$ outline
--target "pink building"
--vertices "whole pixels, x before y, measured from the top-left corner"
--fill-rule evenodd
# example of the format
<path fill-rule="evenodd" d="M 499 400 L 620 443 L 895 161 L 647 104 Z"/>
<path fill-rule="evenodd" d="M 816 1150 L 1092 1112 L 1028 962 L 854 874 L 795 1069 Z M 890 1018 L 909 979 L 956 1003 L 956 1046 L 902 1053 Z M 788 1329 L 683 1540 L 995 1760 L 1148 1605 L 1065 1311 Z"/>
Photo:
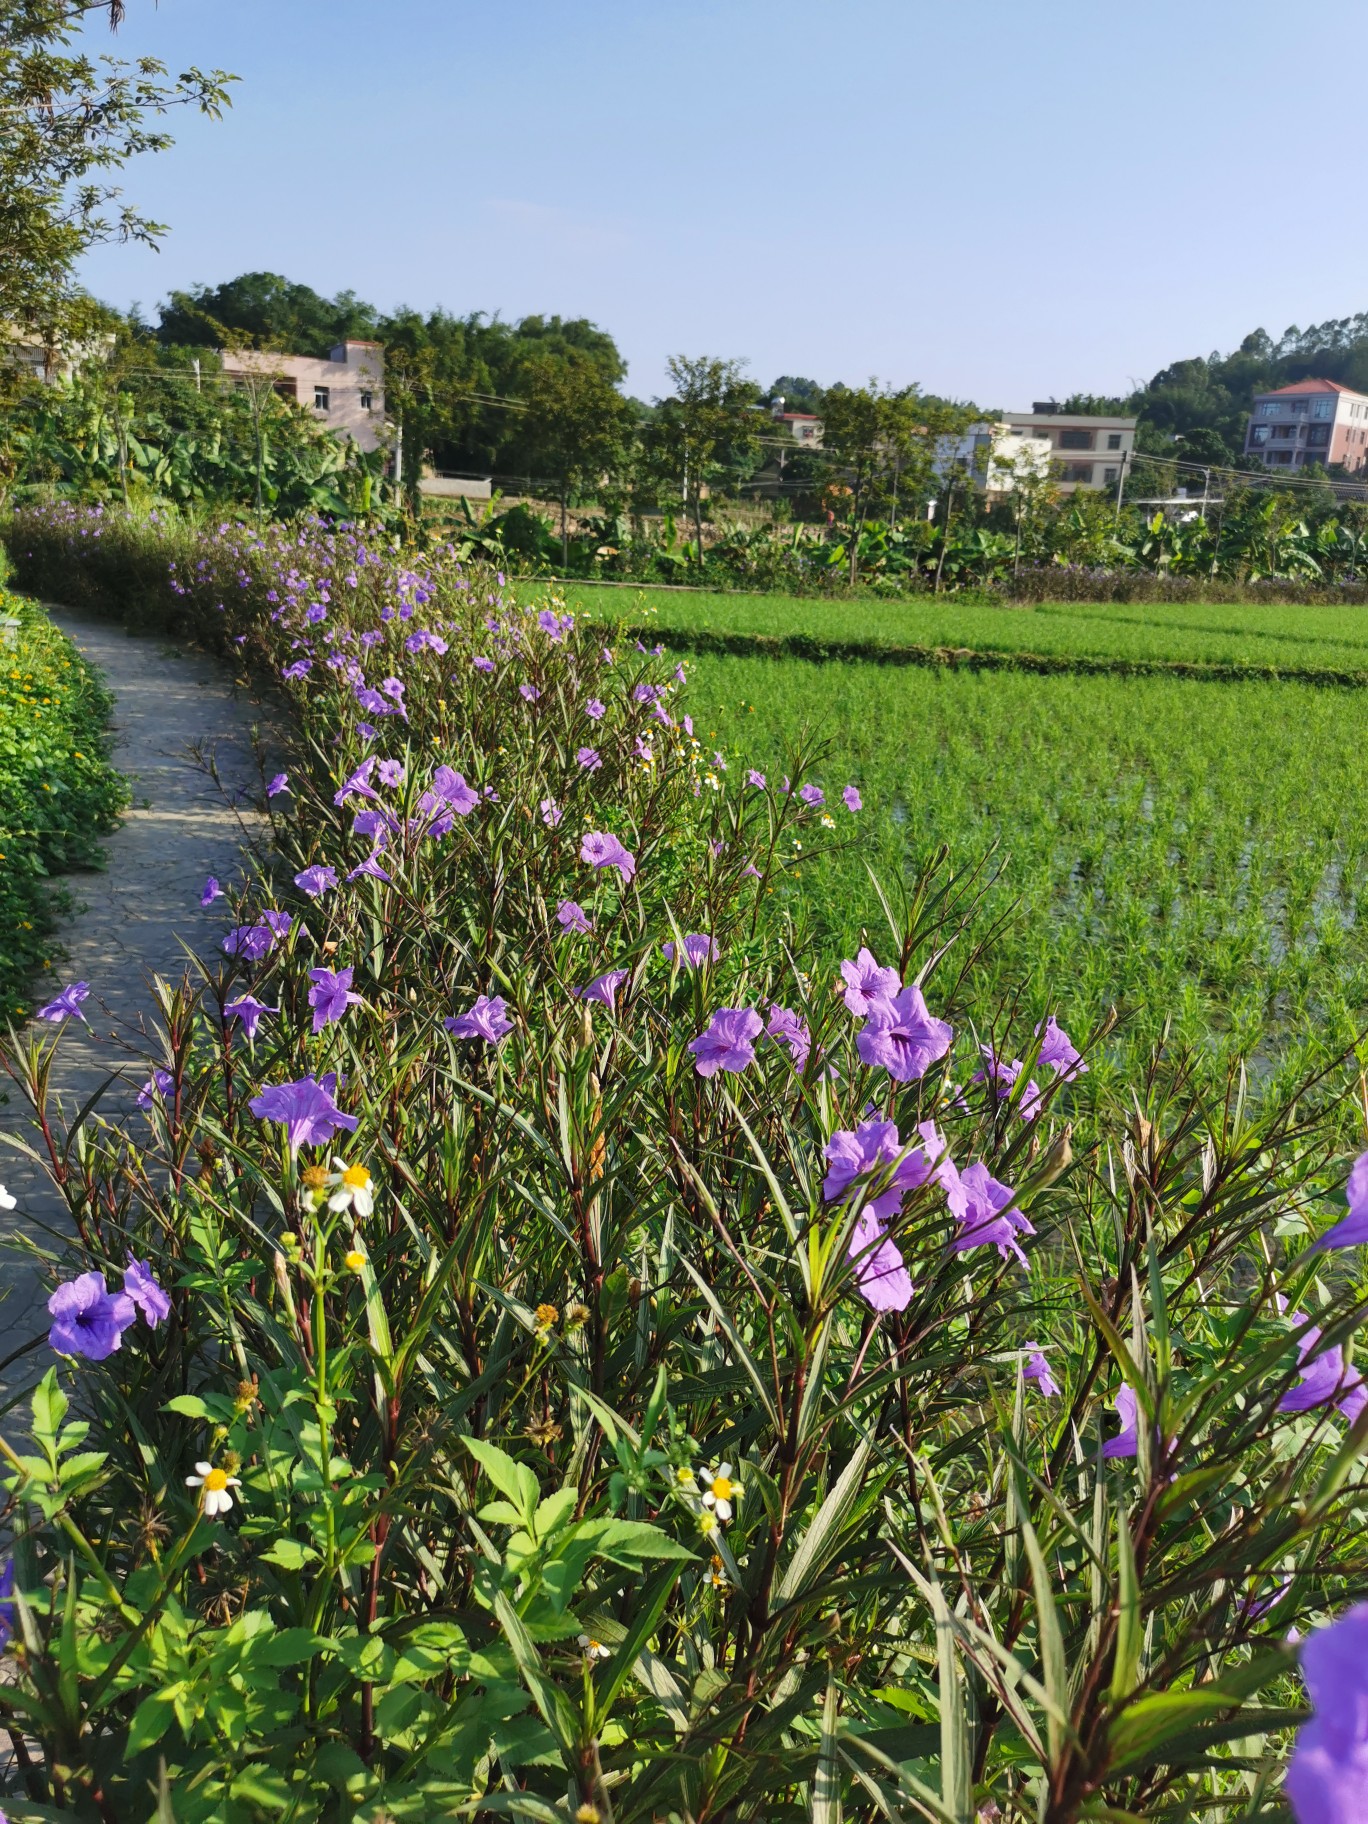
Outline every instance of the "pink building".
<path fill-rule="evenodd" d="M 1247 429 L 1244 455 L 1258 458 L 1270 467 L 1297 469 L 1314 462 L 1321 465 L 1342 464 L 1348 472 L 1360 471 L 1368 465 L 1368 397 L 1327 379 L 1311 378 L 1256 396 Z"/>
<path fill-rule="evenodd" d="M 273 390 L 311 410 L 321 425 L 334 433 L 351 437 L 365 451 L 377 449 L 384 432 L 384 347 L 373 341 L 350 340 L 337 345 L 326 360 L 254 350 L 220 350 L 222 371 L 230 383 L 250 373 L 270 378 Z"/>

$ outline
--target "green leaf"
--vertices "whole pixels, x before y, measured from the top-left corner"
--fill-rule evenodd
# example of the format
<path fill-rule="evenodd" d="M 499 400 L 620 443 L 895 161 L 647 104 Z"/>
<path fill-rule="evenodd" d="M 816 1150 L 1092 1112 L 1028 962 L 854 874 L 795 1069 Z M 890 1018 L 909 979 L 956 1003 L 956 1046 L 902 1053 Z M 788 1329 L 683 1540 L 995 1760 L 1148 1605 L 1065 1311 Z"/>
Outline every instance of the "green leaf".
<path fill-rule="evenodd" d="M 1143 1641 L 1143 1625 L 1136 1565 L 1127 1515 L 1123 1507 L 1118 1506 L 1116 1516 L 1118 1571 L 1118 1624 L 1110 1696 L 1114 1705 L 1124 1700 L 1135 1687 Z"/>
<path fill-rule="evenodd" d="M 1036 1603 L 1037 1625 L 1044 1687 L 1055 1708 L 1047 1711 L 1047 1737 L 1051 1771 L 1058 1764 L 1065 1742 L 1065 1731 L 1055 1710 L 1067 1717 L 1069 1710 L 1069 1684 L 1067 1660 L 1048 1568 L 1035 1531 L 1026 1513 L 1024 1502 L 1019 1518 L 1022 1539 L 1029 1563 Z"/>
<path fill-rule="evenodd" d="M 496 1488 L 514 1504 L 520 1518 L 526 1525 L 535 1513 L 540 1490 L 535 1475 L 501 1449 L 485 1440 L 467 1436 L 462 1440 Z"/>
<path fill-rule="evenodd" d="M 776 1606 L 791 1602 L 807 1591 L 838 1547 L 841 1533 L 860 1497 L 873 1445 L 863 1437 L 851 1457 L 803 1533 L 796 1549 L 780 1577 L 775 1592 Z"/>
<path fill-rule="evenodd" d="M 287 1536 L 276 1538 L 269 1549 L 260 1554 L 262 1560 L 290 1572 L 297 1572 L 318 1559 L 319 1554 L 315 1548 Z"/>

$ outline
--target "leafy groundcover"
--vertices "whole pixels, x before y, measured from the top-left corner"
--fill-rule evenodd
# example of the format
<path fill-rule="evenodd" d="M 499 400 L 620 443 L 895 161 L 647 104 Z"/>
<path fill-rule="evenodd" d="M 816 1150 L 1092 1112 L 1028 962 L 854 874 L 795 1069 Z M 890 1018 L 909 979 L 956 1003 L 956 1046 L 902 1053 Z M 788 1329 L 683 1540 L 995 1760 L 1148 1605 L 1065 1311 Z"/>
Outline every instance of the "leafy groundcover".
<path fill-rule="evenodd" d="M 68 870 L 102 866 L 97 838 L 111 829 L 126 799 L 123 781 L 108 763 L 105 728 L 111 701 L 91 669 L 40 609 L 0 585 L 0 1017 L 17 1018 L 32 1004 L 31 982 L 52 960 L 55 899 L 50 878 Z"/>
<path fill-rule="evenodd" d="M 1306 1690 L 1298 1663 L 1361 1624 L 1368 1396 L 1351 1356 L 1365 1308 L 1357 1248 L 1368 1188 L 1324 1138 L 1332 1081 L 1274 1108 L 1163 1053 L 1120 1106 L 1096 1096 L 1085 1060 L 1107 1034 L 1067 1036 L 1068 1007 L 965 1004 L 973 877 L 887 883 L 888 922 L 854 958 L 813 955 L 802 916 L 822 845 L 859 841 L 860 796 L 800 752 L 780 779 L 701 749 L 689 726 L 687 682 L 660 656 L 576 627 L 554 595 L 523 605 L 442 550 L 407 555 L 352 529 L 101 525 L 63 508 L 14 525 L 21 583 L 96 602 L 122 551 L 162 593 L 145 610 L 274 671 L 293 704 L 294 752 L 270 792 L 279 859 L 273 874 L 227 884 L 223 948 L 161 994 L 137 1118 L 126 1131 L 87 1115 L 73 1133 L 45 1105 L 45 1063 L 82 1006 L 77 984 L 3 1058 L 17 1089 L 50 1117 L 34 1147 L 66 1194 L 80 1242 L 53 1255 L 53 1330 L 30 1358 L 42 1384 L 0 1420 L 12 1542 L 0 1622 L 10 1639 L 0 1709 L 17 1749 L 4 1804 L 12 1819 L 349 1820 L 515 1817 L 537 1820 L 1220 1819 L 1284 1816 L 1286 1765 L 1305 1819 L 1360 1814 L 1312 1807 L 1356 1773 L 1354 1672 Z"/>

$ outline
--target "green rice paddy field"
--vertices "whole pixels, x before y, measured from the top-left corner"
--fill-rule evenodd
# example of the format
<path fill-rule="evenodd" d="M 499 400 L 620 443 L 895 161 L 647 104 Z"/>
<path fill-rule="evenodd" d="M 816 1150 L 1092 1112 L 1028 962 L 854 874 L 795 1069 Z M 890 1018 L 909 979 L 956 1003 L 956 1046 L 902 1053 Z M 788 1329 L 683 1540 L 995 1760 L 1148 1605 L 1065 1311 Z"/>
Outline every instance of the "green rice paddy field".
<path fill-rule="evenodd" d="M 1069 1025 L 1084 1027 L 1114 1003 L 1126 1018 L 1111 1053 L 1117 1069 L 1130 1068 L 1169 1017 L 1177 1034 L 1209 1051 L 1239 1050 L 1261 1078 L 1288 1082 L 1368 1029 L 1368 687 L 1153 676 L 1055 674 L 700 654 L 689 661 L 691 709 L 700 735 L 778 769 L 791 743 L 808 730 L 829 743 L 821 777 L 831 799 L 850 781 L 864 794 L 860 842 L 821 863 L 826 889 L 815 897 L 829 939 L 847 946 L 881 922 L 865 863 L 889 880 L 947 845 L 962 866 L 996 848 L 1002 872 L 983 916 L 1018 907 L 992 958 L 987 986 L 1005 993 L 1022 983 L 1030 1010 L 1056 999 Z M 1276 607 L 903 607 L 684 594 L 658 597 L 660 623 L 783 629 L 806 624 L 965 647 L 1017 639 L 1029 649 L 1094 656 L 1222 659 L 1233 664 L 1368 664 L 1368 610 Z"/>

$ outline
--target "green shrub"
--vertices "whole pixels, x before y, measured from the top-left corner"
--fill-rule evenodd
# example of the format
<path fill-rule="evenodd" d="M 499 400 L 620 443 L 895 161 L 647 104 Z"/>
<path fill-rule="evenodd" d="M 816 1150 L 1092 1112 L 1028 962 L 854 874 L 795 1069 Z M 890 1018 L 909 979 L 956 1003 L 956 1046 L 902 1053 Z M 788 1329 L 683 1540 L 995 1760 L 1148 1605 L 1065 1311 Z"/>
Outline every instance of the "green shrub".
<path fill-rule="evenodd" d="M 1311 1627 L 1366 1590 L 1363 1386 L 1343 1355 L 1368 1308 L 1352 1253 L 1308 1254 L 1344 1174 L 1321 1125 L 1325 1086 L 1256 1114 L 1239 1077 L 1205 1100 L 1182 1058 L 1160 1053 L 1121 1103 L 1097 1096 L 1033 1007 L 968 1002 L 975 882 L 929 866 L 869 939 L 892 982 L 812 953 L 803 926 L 805 864 L 857 824 L 811 754 L 762 783 L 698 747 L 674 676 L 651 655 L 568 626 L 556 596 L 519 608 L 488 575 L 370 548 L 363 534 L 240 530 L 174 551 L 167 587 L 189 624 L 249 644 L 284 677 L 297 713 L 288 778 L 275 793 L 276 870 L 233 895 L 226 947 L 161 996 L 140 1124 L 53 1129 L 54 1163 L 82 1241 L 58 1262 L 57 1365 L 34 1398 L 28 1442 L 6 1422 L 18 1656 L 0 1711 L 30 1742 L 12 1818 L 269 1819 L 799 1820 L 1276 1817 L 1291 1730 L 1305 1713 L 1287 1631 Z M 18 525 L 52 578 L 90 576 L 78 529 Z M 5 1051 L 14 1081 L 42 1109 L 47 1042 Z M 700 1072 L 727 1009 L 753 1013 L 714 1073 Z M 898 979 L 914 1057 L 887 1036 Z"/>

